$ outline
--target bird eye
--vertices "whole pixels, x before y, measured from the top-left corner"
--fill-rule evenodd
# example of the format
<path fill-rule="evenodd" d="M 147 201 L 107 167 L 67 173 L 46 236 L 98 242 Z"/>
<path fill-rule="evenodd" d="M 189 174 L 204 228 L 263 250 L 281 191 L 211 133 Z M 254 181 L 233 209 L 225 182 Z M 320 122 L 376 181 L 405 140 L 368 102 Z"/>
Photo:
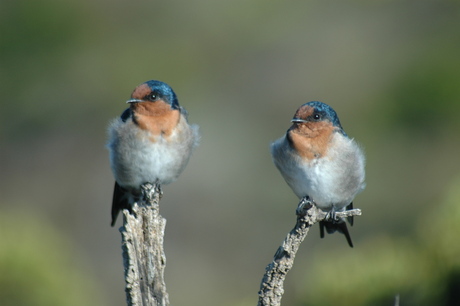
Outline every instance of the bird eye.
<path fill-rule="evenodd" d="M 318 120 L 322 117 L 318 114 L 314 114 L 313 117 L 313 119 Z"/>
<path fill-rule="evenodd" d="M 157 99 L 157 95 L 155 93 L 151 93 L 148 97 L 149 100 L 151 101 L 155 101 Z"/>

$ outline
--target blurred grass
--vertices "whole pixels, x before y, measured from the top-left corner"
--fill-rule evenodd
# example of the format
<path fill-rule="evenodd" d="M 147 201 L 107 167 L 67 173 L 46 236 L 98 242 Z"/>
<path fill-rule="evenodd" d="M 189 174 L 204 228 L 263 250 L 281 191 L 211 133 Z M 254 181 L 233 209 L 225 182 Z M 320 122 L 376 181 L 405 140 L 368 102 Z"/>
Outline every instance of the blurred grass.
<path fill-rule="evenodd" d="M 456 305 L 458 301 L 458 291 L 460 264 L 460 248 L 458 242 L 460 210 L 460 180 L 456 179 L 446 190 L 446 194 L 441 201 L 436 203 L 419 218 L 417 228 L 406 238 L 393 238 L 382 236 L 370 237 L 360 246 L 359 250 L 339 254 L 335 252 L 327 253 L 315 249 L 315 260 L 311 264 L 312 268 L 306 276 L 304 297 L 305 305 L 391 305 L 396 295 L 400 295 L 400 301 L 405 305 Z"/>
<path fill-rule="evenodd" d="M 454 51 L 460 48 L 460 40 L 448 42 L 453 46 L 446 51 L 440 51 L 437 45 L 435 48 L 416 57 L 413 61 L 401 74 L 389 92 L 388 100 L 392 102 L 389 107 L 388 117 L 397 127 L 412 133 L 442 133 L 444 129 L 454 128 L 458 129 L 460 127 L 452 124 L 458 123 L 457 116 L 460 112 L 460 104 L 458 100 L 460 96 L 460 88 L 457 83 L 460 78 L 460 59 Z"/>
<path fill-rule="evenodd" d="M 105 294 L 99 291 L 99 286 L 87 268 L 85 268 L 81 258 L 78 258 L 78 250 L 61 235 L 57 230 L 35 215 L 28 213 L 21 213 L 2 210 L 0 216 L 0 303 L 5 306 L 28 305 L 44 306 L 57 305 L 61 306 L 72 305 L 104 305 L 103 298 Z"/>
<path fill-rule="evenodd" d="M 446 246 L 454 242 L 440 239 L 435 243 L 414 242 L 421 221 L 434 202 L 439 201 L 460 172 L 458 130 L 459 99 L 460 2 L 456 1 L 273 1 L 105 1 L 0 1 L 0 162 L 0 209 L 8 207 L 13 220 L 32 209 L 41 211 L 69 244 L 65 249 L 80 246 L 75 256 L 86 258 L 100 283 L 102 296 L 108 296 L 110 305 L 124 305 L 123 278 L 119 233 L 108 225 L 113 182 L 104 145 L 106 124 L 126 107 L 125 102 L 136 85 L 152 78 L 168 82 L 177 92 L 180 102 L 190 112 L 190 121 L 200 125 L 203 136 L 201 145 L 179 180 L 166 188 L 161 210 L 168 220 L 166 232 L 167 281 L 172 303 L 192 305 L 248 305 L 255 302 L 263 270 L 294 221 L 297 200 L 272 164 L 267 145 L 284 133 L 297 106 L 311 100 L 320 100 L 336 108 L 346 132 L 363 145 L 367 156 L 367 188 L 354 202 L 364 212 L 350 232 L 357 247 L 348 251 L 341 236 L 336 234 L 320 240 L 313 230 L 287 280 L 284 303 L 293 305 L 305 303 L 311 280 L 305 279 L 304 271 L 319 281 L 322 274 L 305 259 L 314 256 L 321 268 L 332 260 L 327 254 L 341 254 L 341 259 L 361 264 L 369 269 L 369 273 L 340 271 L 333 276 L 345 282 L 347 273 L 362 277 L 358 286 L 365 286 L 375 279 L 385 281 L 380 288 L 372 284 L 361 302 L 368 305 L 390 298 L 398 286 L 402 297 L 422 305 L 441 298 L 455 282 L 446 281 L 448 274 L 455 281 L 454 263 L 444 266 L 442 274 L 426 264 L 436 265 L 443 260 L 454 261 Z M 414 275 L 424 279 L 439 279 L 437 293 L 418 295 L 411 290 L 422 286 L 407 274 L 422 266 Z M 326 289 L 348 291 L 324 276 L 319 293 Z M 23 247 L 20 239 L 9 242 Z M 391 272 L 390 267 L 409 269 Z M 47 294 L 48 288 L 40 287 L 42 293 Z"/>

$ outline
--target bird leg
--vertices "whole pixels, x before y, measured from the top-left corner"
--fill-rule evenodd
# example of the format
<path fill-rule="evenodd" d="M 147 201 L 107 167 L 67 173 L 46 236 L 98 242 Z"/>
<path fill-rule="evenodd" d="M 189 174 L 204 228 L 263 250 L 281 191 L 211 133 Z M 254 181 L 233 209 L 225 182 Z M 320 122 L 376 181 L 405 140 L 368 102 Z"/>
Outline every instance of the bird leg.
<path fill-rule="evenodd" d="M 163 192 L 159 179 L 157 179 L 154 185 L 156 186 L 156 189 L 159 194 L 160 197 L 160 201 L 163 196 Z"/>
<path fill-rule="evenodd" d="M 339 217 L 337 217 L 334 205 L 331 210 L 328 212 L 327 213 L 324 220 L 329 222 L 336 223 L 340 220 Z"/>
<path fill-rule="evenodd" d="M 300 201 L 298 206 L 296 210 L 296 215 L 301 215 L 305 216 L 306 215 L 306 211 L 311 208 L 312 205 L 314 205 L 314 203 L 310 198 L 309 196 L 304 196 Z"/>

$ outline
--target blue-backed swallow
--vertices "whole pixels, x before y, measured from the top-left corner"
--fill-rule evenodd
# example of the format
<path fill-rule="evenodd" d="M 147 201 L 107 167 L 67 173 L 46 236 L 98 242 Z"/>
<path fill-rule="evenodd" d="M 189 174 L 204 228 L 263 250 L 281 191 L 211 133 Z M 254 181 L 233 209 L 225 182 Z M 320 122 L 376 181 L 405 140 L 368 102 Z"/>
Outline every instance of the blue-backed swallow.
<path fill-rule="evenodd" d="M 292 125 L 282 137 L 271 144 L 271 152 L 274 163 L 290 187 L 300 199 L 308 198 L 314 202 L 318 208 L 328 213 L 328 218 L 320 222 L 320 236 L 324 238 L 324 228 L 330 234 L 336 231 L 344 234 L 350 247 L 354 247 L 346 225 L 342 218 L 337 218 L 334 212 L 340 212 L 348 209 L 352 209 L 355 196 L 365 188 L 365 158 L 362 150 L 359 145 L 344 132 L 336 112 L 327 104 L 315 100 L 304 104 L 297 110 L 292 120 Z M 348 221 L 352 225 L 354 220 L 349 216 Z"/>
<path fill-rule="evenodd" d="M 160 81 L 150 80 L 136 87 L 128 100 L 129 108 L 122 113 L 121 117 L 113 120 L 108 127 L 109 138 L 107 146 L 110 153 L 110 165 L 116 181 L 114 190 L 111 215 L 112 219 L 111 225 L 114 226 L 117 216 L 122 209 L 130 209 L 133 202 L 137 200 L 140 194 L 140 186 L 145 183 L 151 183 L 168 184 L 176 180 L 186 166 L 194 149 L 198 145 L 199 137 L 198 126 L 188 124 L 186 109 L 180 106 L 176 95 L 170 86 Z"/>

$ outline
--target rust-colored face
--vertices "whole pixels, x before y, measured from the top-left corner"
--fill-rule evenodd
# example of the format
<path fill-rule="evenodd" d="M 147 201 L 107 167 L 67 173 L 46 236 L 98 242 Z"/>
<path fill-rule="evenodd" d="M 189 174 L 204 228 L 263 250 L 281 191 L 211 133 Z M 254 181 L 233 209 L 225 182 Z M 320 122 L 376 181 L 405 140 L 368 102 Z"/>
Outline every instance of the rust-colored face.
<path fill-rule="evenodd" d="M 294 116 L 294 118 L 297 118 L 305 120 L 312 115 L 313 115 L 315 108 L 307 105 L 302 105 L 304 106 L 299 107 Z"/>
<path fill-rule="evenodd" d="M 331 121 L 324 119 L 320 116 L 316 116 L 315 108 L 308 105 L 302 105 L 296 112 L 294 116 L 293 123 L 288 132 L 288 136 L 294 149 L 302 156 L 309 160 L 320 157 L 325 155 L 333 134 L 336 129 Z"/>
<path fill-rule="evenodd" d="M 301 134 L 306 137 L 312 138 L 317 137 L 324 133 L 329 134 L 335 129 L 332 122 L 325 118 L 312 107 L 308 105 L 302 105 L 296 112 L 292 120 L 293 124 L 290 129 L 296 133 Z"/>
<path fill-rule="evenodd" d="M 131 95 L 131 98 L 134 99 L 144 100 L 151 92 L 151 88 L 146 84 L 144 83 L 135 88 Z"/>
<path fill-rule="evenodd" d="M 153 91 L 148 84 L 144 83 L 135 88 L 128 103 L 130 103 L 130 106 L 136 115 L 153 116 L 160 116 L 160 117 L 173 110 L 170 104 L 165 101 L 160 95 L 159 93 Z"/>
<path fill-rule="evenodd" d="M 131 96 L 132 99 L 128 101 L 134 114 L 134 121 L 141 129 L 149 131 L 152 135 L 152 141 L 155 141 L 156 136 L 161 135 L 168 137 L 177 125 L 180 119 L 180 109 L 173 109 L 170 104 L 153 92 L 151 88 L 146 84 L 140 84 L 133 92 Z"/>

